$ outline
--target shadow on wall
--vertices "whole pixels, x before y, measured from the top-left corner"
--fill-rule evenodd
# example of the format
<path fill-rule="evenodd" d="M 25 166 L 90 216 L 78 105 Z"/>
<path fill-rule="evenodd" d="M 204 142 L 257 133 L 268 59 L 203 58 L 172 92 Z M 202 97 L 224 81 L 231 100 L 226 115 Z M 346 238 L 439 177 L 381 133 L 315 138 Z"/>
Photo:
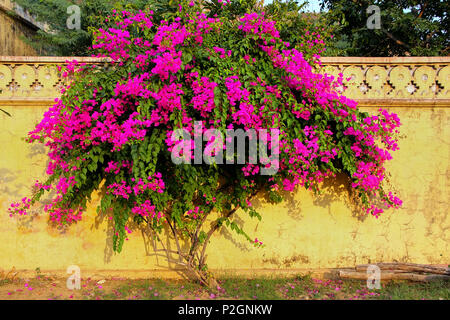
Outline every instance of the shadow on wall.
<path fill-rule="evenodd" d="M 369 216 L 365 213 L 359 198 L 351 186 L 351 180 L 346 174 L 338 174 L 336 178 L 326 178 L 323 183 L 320 193 L 314 196 L 314 205 L 328 209 L 328 213 L 332 215 L 330 204 L 337 201 L 343 202 L 347 208 L 349 208 L 353 217 L 360 221 L 363 221 Z"/>
<path fill-rule="evenodd" d="M 167 265 L 163 261 L 167 262 L 169 266 L 169 270 L 175 271 L 183 280 L 192 279 L 192 275 L 186 269 L 181 266 L 182 260 L 174 253 L 178 250 L 174 246 L 174 239 L 170 235 L 170 230 L 166 227 L 159 236 L 164 242 L 164 246 L 160 244 L 154 232 L 149 228 L 133 222 L 129 226 L 130 230 L 140 232 L 141 234 L 144 245 L 145 255 L 149 257 L 155 257 L 156 262 L 153 266 L 163 268 L 167 268 Z M 99 211 L 96 216 L 94 224 L 91 226 L 91 230 L 98 229 L 106 223 L 106 232 L 107 236 L 105 242 L 104 255 L 103 260 L 105 264 L 110 263 L 113 255 L 115 254 L 113 245 L 114 229 L 114 224 L 111 213 Z M 189 244 L 186 242 L 180 244 L 183 251 L 189 249 Z M 163 249 L 167 247 L 167 251 Z"/>
<path fill-rule="evenodd" d="M 20 169 L 14 170 L 7 168 L 0 168 L 0 193 L 6 200 L 3 205 L 6 213 L 12 202 L 20 201 L 20 199 L 25 195 L 33 194 L 34 189 L 32 183 L 24 183 L 19 177 L 23 177 L 23 173 Z M 34 210 L 29 211 L 28 215 L 17 217 L 17 230 L 22 233 L 27 233 L 36 230 L 32 223 L 36 220 L 39 220 L 43 209 L 39 208 Z M 26 145 L 28 152 L 26 155 L 27 158 L 34 167 L 42 167 L 42 159 L 46 152 L 44 145 L 32 145 L 30 146 Z M 55 195 L 52 191 L 46 198 L 41 201 L 42 205 L 50 203 L 50 199 Z M 46 162 L 40 175 L 44 177 L 48 161 Z"/>
<path fill-rule="evenodd" d="M 331 204 L 338 201 L 344 203 L 346 207 L 350 209 L 353 217 L 360 221 L 364 221 L 367 217 L 363 209 L 359 199 L 351 186 L 351 180 L 346 174 L 337 174 L 336 178 L 326 178 L 321 184 L 319 192 L 314 194 L 314 198 L 313 203 L 315 206 L 328 209 L 328 213 L 332 216 L 331 208 Z M 288 215 L 292 218 L 299 221 L 303 218 L 301 206 L 301 199 L 296 199 L 295 194 L 296 196 L 298 190 L 303 187 L 299 186 L 294 192 L 282 191 L 283 202 L 282 205 L 286 206 Z M 252 200 L 252 204 L 256 209 L 266 207 L 270 202 L 267 192 L 260 197 Z"/>
<path fill-rule="evenodd" d="M 155 257 L 156 262 L 155 266 L 166 268 L 168 263 L 169 269 L 177 272 L 181 277 L 186 279 L 190 278 L 189 272 L 182 267 L 182 261 L 177 255 L 173 237 L 170 235 L 170 231 L 167 227 L 159 236 L 164 242 L 164 246 L 158 241 L 153 231 L 144 227 L 133 223 L 130 227 L 131 230 L 140 232 L 143 240 L 146 256 Z M 346 207 L 351 208 L 352 216 L 357 220 L 362 221 L 367 217 L 364 213 L 356 198 L 350 185 L 350 180 L 346 175 L 342 174 L 335 179 L 326 179 L 323 183 L 320 193 L 314 196 L 313 205 L 328 209 L 328 213 L 332 216 L 331 207 L 331 203 L 337 201 L 344 202 Z M 106 231 L 107 235 L 105 244 L 103 261 L 107 264 L 111 261 L 111 258 L 114 254 L 113 246 L 114 224 L 110 214 L 106 212 L 99 212 L 95 218 L 95 223 L 91 226 L 91 230 L 106 226 Z M 281 258 L 277 257 L 267 258 L 263 258 L 262 262 L 272 264 L 281 267 L 287 268 L 297 264 L 307 264 L 310 262 L 308 256 L 299 253 L 295 253 L 288 257 Z M 300 222 L 303 218 L 300 207 L 301 200 L 295 199 L 295 192 L 283 192 L 284 201 L 284 205 L 287 209 L 288 215 L 295 220 Z M 252 247 L 249 243 L 241 241 L 231 232 L 226 228 L 221 228 L 218 233 L 224 239 L 229 242 L 242 253 L 245 254 L 251 251 Z M 265 193 L 251 201 L 256 210 L 266 207 L 269 203 L 268 193 Z M 237 225 L 245 230 L 244 225 L 245 221 L 242 219 L 246 213 L 241 212 L 241 215 L 234 215 L 233 220 Z M 180 244 L 183 251 L 189 249 L 189 245 L 186 241 Z"/>

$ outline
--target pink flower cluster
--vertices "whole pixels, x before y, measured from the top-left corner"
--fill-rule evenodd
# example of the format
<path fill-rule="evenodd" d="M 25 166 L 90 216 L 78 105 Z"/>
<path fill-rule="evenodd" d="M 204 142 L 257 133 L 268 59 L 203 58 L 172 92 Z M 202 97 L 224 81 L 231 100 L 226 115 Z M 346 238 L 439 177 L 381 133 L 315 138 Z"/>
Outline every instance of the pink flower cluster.
<path fill-rule="evenodd" d="M 263 39 L 268 36 L 275 38 L 279 38 L 280 36 L 278 31 L 275 26 L 276 22 L 264 18 L 264 13 L 259 14 L 257 13 L 252 13 L 246 14 L 241 19 L 242 24 L 238 28 L 243 31 L 247 33 L 258 35 Z M 271 38 L 271 42 L 275 42 Z"/>
<path fill-rule="evenodd" d="M 214 89 L 219 85 L 211 80 L 207 77 L 202 77 L 198 80 L 198 73 L 190 73 L 195 79 L 192 84 L 192 88 L 194 95 L 191 101 L 193 108 L 200 111 L 201 116 L 206 118 L 211 111 L 215 108 L 214 97 Z"/>
<path fill-rule="evenodd" d="M 131 194 L 138 195 L 143 194 L 147 190 L 151 190 L 158 193 L 162 193 L 165 189 L 165 185 L 160 172 L 155 173 L 155 174 L 148 176 L 147 181 L 145 181 L 141 178 L 137 180 L 133 178 L 131 180 L 134 185 L 130 185 L 125 181 L 123 180 L 119 183 L 115 182 L 107 186 L 108 191 L 107 192 L 126 199 L 129 199 Z"/>
<path fill-rule="evenodd" d="M 250 38 L 272 68 L 284 75 L 277 84 L 267 83 L 257 75 L 244 76 L 240 65 L 231 66 L 221 74 L 213 75 L 203 68 L 204 64 L 225 60 L 230 64 L 236 59 L 245 68 L 256 67 L 260 54 L 236 52 L 220 47 L 218 41 L 211 44 L 211 34 L 222 32 L 223 21 L 218 18 L 208 18 L 205 13 L 196 13 L 155 24 L 152 11 L 132 13 L 124 11 L 111 16 L 113 27 L 101 29 L 96 33 L 93 47 L 98 53 L 96 57 L 110 57 L 109 67 L 119 69 L 123 66 L 133 65 L 132 72 L 120 74 L 107 89 L 88 78 L 81 89 L 66 91 L 44 115 L 43 119 L 28 136 L 28 142 L 41 141 L 49 149 L 47 173 L 56 177 L 55 182 L 35 185 L 40 189 L 57 191 L 57 196 L 45 209 L 50 212 L 52 221 L 63 222 L 78 221 L 83 211 L 64 207 L 70 194 L 89 180 L 89 173 L 102 174 L 108 183 L 106 193 L 135 204 L 131 212 L 144 217 L 162 218 L 155 202 L 143 198 L 162 194 L 167 191 L 161 172 L 150 173 L 136 163 L 140 176 L 134 169 L 132 160 L 123 160 L 133 152 L 146 153 L 137 148 L 157 130 L 167 135 L 165 146 L 169 152 L 177 142 L 170 139 L 172 131 L 182 126 L 192 133 L 194 129 L 193 121 L 198 117 L 208 124 L 202 131 L 218 127 L 229 128 L 280 129 L 280 179 L 272 182 L 275 190 L 282 188 L 291 192 L 298 185 L 313 188 L 325 178 L 335 174 L 328 168 L 344 154 L 356 162 L 347 166 L 352 173 L 353 187 L 371 196 L 381 191 L 385 175 L 384 163 L 392 158 L 390 152 L 398 149 L 397 141 L 394 137 L 401 122 L 396 115 L 380 109 L 379 115 L 358 119 L 357 103 L 340 94 L 336 88 L 343 87 L 343 75 L 335 78 L 315 72 L 303 53 L 282 40 L 274 22 L 257 13 L 246 14 L 236 22 L 241 36 Z M 344 127 L 343 134 L 353 141 L 349 151 L 338 146 L 335 127 L 310 125 L 318 111 L 331 116 L 338 126 Z M 87 73 L 91 77 L 97 66 L 82 65 L 75 61 L 67 65 L 66 75 Z M 245 177 L 256 175 L 261 170 L 259 165 L 247 164 L 241 168 Z M 388 207 L 401 205 L 401 200 L 391 193 L 384 193 L 383 200 Z M 12 211 L 24 215 L 31 202 L 26 200 L 12 206 Z M 279 125 L 287 119 L 302 125 L 294 137 L 288 134 L 290 124 Z M 304 35 L 312 46 L 322 44 L 320 33 Z M 367 210 L 378 217 L 382 209 L 369 202 Z M 192 56 L 192 47 L 202 48 L 208 57 Z M 105 150 L 109 152 L 100 161 L 98 154 Z M 194 208 L 190 216 L 198 216 L 200 211 Z M 219 118 L 216 113 L 224 111 L 224 115 Z"/>
<path fill-rule="evenodd" d="M 20 202 L 15 202 L 10 205 L 10 208 L 8 208 L 8 211 L 11 217 L 14 215 L 18 214 L 19 215 L 27 215 L 27 209 L 29 209 L 31 205 L 31 199 L 25 197 L 23 198 L 22 198 Z"/>
<path fill-rule="evenodd" d="M 202 213 L 203 215 L 203 211 L 199 209 L 201 208 L 198 206 L 197 205 L 194 209 L 190 209 L 184 214 L 194 219 L 200 218 L 199 217 Z"/>
<path fill-rule="evenodd" d="M 103 170 L 107 173 L 112 173 L 117 174 L 120 172 L 121 168 L 126 168 L 131 174 L 132 166 L 132 162 L 127 160 L 123 160 L 125 161 L 117 162 L 112 161 L 108 162 L 108 166 Z"/>
<path fill-rule="evenodd" d="M 152 205 L 150 200 L 145 200 L 143 203 L 132 208 L 131 211 L 133 214 L 142 216 L 143 217 L 148 217 L 152 219 L 155 218 L 159 220 L 163 217 L 163 213 L 161 211 L 157 212 L 155 211 L 156 207 Z"/>

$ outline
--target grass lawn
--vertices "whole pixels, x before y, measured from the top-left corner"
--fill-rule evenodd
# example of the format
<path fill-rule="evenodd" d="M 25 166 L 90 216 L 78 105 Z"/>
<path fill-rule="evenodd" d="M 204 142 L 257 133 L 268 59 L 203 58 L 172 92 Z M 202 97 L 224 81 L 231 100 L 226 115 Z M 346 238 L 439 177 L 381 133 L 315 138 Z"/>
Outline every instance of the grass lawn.
<path fill-rule="evenodd" d="M 262 278 L 248 279 L 236 277 L 230 278 L 218 278 L 219 288 L 213 292 L 193 282 L 178 280 L 157 280 L 153 279 L 141 280 L 135 280 L 120 278 L 110 278 L 99 281 L 88 278 L 81 280 L 81 290 L 71 290 L 66 289 L 66 279 L 37 274 L 33 279 L 0 280 L 0 299 L 23 300 L 21 299 L 58 300 L 64 299 L 91 300 L 114 300 L 118 299 L 153 300 L 170 300 L 174 299 L 183 300 L 233 299 L 254 300 L 265 300 L 292 299 L 296 300 L 345 299 L 353 300 L 370 299 L 408 299 L 418 300 L 425 299 L 450 300 L 450 282 L 438 281 L 427 283 L 405 282 L 381 282 L 382 288 L 378 290 L 368 290 L 365 281 L 353 280 L 321 280 L 312 278 L 308 276 L 299 276 L 292 278 Z"/>

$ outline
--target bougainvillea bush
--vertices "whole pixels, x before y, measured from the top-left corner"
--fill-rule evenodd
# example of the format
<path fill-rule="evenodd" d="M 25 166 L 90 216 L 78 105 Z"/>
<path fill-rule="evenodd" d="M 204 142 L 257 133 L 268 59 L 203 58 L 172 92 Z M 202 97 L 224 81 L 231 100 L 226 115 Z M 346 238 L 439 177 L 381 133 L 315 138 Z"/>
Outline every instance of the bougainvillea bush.
<path fill-rule="evenodd" d="M 263 243 L 233 222 L 233 215 L 239 209 L 253 217 L 262 219 L 250 200 L 259 192 L 266 194 L 270 201 L 281 202 L 284 194 L 301 186 L 317 192 L 325 178 L 332 179 L 339 173 L 346 174 L 366 213 L 378 217 L 384 208 L 401 206 L 401 200 L 382 186 L 386 175 L 384 166 L 397 146 L 399 120 L 396 114 L 381 110 L 376 116 L 359 111 L 356 102 L 338 93 L 344 79 L 313 72 L 323 43 L 318 33 L 304 42 L 290 43 L 283 40 L 278 29 L 284 27 L 261 12 L 247 13 L 237 17 L 222 14 L 229 3 L 214 0 L 215 14 L 205 8 L 205 4 L 181 1 L 171 16 L 164 20 L 155 18 L 152 11 L 116 12 L 108 18 L 103 29 L 97 31 L 93 47 L 97 57 L 109 58 L 102 64 L 81 64 L 75 61 L 68 64 L 63 74 L 71 79 L 59 98 L 27 138 L 29 143 L 43 143 L 49 149 L 48 180 L 36 183 L 37 193 L 11 206 L 10 215 L 22 215 L 47 192 L 53 192 L 53 199 L 43 207 L 51 222 L 64 226 L 81 220 L 94 190 L 100 193 L 98 212 L 109 216 L 114 224 L 114 249 L 119 252 L 132 225 L 142 227 L 158 240 L 167 235 L 174 241 L 177 249 L 165 248 L 168 254 L 178 255 L 179 263 L 190 270 L 203 284 L 211 284 L 212 278 L 206 268 L 206 248 L 212 235 L 221 227 L 228 227 L 245 237 L 257 247 Z M 263 164 L 173 164 L 170 153 L 176 142 L 170 137 L 173 131 L 182 127 L 193 133 L 195 121 L 204 121 L 203 130 L 214 128 L 224 132 L 228 129 L 279 129 L 279 171 L 274 175 L 260 175 Z"/>

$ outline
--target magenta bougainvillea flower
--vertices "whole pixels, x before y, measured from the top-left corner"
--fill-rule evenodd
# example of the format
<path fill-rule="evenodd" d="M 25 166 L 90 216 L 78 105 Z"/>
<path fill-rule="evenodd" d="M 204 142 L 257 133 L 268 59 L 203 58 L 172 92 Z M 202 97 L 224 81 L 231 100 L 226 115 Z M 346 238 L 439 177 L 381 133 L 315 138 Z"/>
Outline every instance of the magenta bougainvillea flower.
<path fill-rule="evenodd" d="M 262 12 L 246 14 L 235 19 L 205 11 L 195 2 L 180 1 L 179 9 L 163 19 L 151 11 L 115 12 L 95 35 L 93 49 L 96 57 L 109 59 L 103 63 L 84 64 L 74 61 L 67 63 L 62 74 L 70 79 L 61 96 L 29 134 L 27 142 L 43 142 L 48 149 L 48 180 L 36 183 L 37 194 L 11 205 L 10 214 L 24 214 L 47 191 L 55 191 L 55 197 L 45 207 L 52 221 L 63 225 L 80 220 L 93 191 L 101 190 L 99 210 L 113 217 L 115 231 L 115 248 L 119 251 L 132 223 L 139 225 L 145 223 L 158 233 L 167 224 L 175 236 L 189 239 L 190 247 L 186 256 L 192 257 L 209 239 L 212 233 L 204 230 L 205 218 L 214 211 L 220 213 L 211 230 L 226 224 L 258 246 L 263 242 L 250 236 L 229 218 L 239 208 L 255 217 L 262 218 L 249 200 L 259 191 L 265 190 L 273 202 L 281 201 L 283 191 L 294 191 L 298 186 L 317 191 L 324 179 L 333 179 L 338 174 L 348 175 L 351 186 L 361 201 L 363 211 L 378 217 L 385 208 L 401 206 L 401 200 L 384 186 L 386 174 L 385 163 L 392 158 L 391 152 L 398 149 L 397 137 L 400 121 L 396 114 L 381 109 L 375 116 L 360 111 L 356 102 L 339 93 L 338 88 L 343 86 L 343 78 L 317 73 L 315 67 L 322 42 L 320 34 L 315 34 L 315 41 L 288 43 L 281 38 L 276 22 Z M 260 175 L 262 163 L 205 164 L 197 163 L 177 165 L 171 162 L 171 152 L 177 142 L 171 138 L 174 131 L 182 128 L 194 136 L 196 121 L 203 121 L 202 132 L 215 128 L 224 133 L 227 129 L 258 130 L 277 129 L 279 133 L 278 172 L 271 176 Z M 204 267 L 204 249 L 194 260 L 199 268 Z M 231 159 L 237 158 L 236 152 L 223 149 Z M 225 10 L 228 1 L 223 1 L 219 10 Z M 269 145 L 273 154 L 276 149 Z"/>

